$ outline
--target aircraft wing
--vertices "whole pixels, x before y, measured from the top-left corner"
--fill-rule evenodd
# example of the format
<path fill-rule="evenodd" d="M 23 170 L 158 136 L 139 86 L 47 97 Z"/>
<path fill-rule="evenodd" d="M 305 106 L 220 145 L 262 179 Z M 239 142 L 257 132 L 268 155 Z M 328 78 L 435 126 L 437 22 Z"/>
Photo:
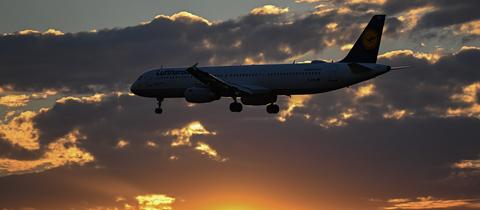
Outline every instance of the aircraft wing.
<path fill-rule="evenodd" d="M 207 72 L 203 71 L 196 67 L 198 63 L 186 69 L 187 73 L 188 72 L 194 77 L 200 81 L 209 88 L 213 91 L 219 93 L 223 95 L 232 95 L 236 96 L 241 95 L 251 95 L 255 94 L 255 91 L 249 88 L 228 82 L 225 81 Z"/>

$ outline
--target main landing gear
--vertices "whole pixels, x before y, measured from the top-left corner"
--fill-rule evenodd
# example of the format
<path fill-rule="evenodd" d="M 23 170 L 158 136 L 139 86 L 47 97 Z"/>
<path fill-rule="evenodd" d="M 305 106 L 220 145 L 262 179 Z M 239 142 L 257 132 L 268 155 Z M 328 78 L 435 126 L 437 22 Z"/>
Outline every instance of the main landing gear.
<path fill-rule="evenodd" d="M 155 113 L 157 114 L 161 114 L 163 111 L 161 107 L 161 103 L 163 102 L 163 98 L 157 98 L 157 102 L 158 106 L 159 107 L 155 108 Z"/>
<path fill-rule="evenodd" d="M 231 103 L 229 107 L 231 112 L 241 112 L 243 108 L 242 104 L 238 102 L 237 101 L 236 97 L 233 97 L 234 101 L 234 102 Z"/>
<path fill-rule="evenodd" d="M 267 113 L 272 114 L 277 114 L 279 111 L 279 106 L 276 104 L 272 104 L 274 103 L 270 104 L 266 107 L 266 109 Z"/>
<path fill-rule="evenodd" d="M 236 97 L 233 97 L 234 101 L 234 102 L 231 103 L 229 107 L 231 112 L 241 112 L 243 107 L 241 103 L 237 102 Z M 267 113 L 271 114 L 275 114 L 279 113 L 279 106 L 277 104 L 271 103 L 266 108 Z"/>

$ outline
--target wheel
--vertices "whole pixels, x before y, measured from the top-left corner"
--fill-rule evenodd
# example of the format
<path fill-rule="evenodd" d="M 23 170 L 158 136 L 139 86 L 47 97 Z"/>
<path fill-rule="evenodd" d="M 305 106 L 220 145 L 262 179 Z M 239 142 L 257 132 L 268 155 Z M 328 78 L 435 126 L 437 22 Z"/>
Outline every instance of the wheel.
<path fill-rule="evenodd" d="M 277 114 L 279 111 L 279 106 L 275 104 L 271 104 L 266 107 L 267 113 L 272 114 Z"/>
<path fill-rule="evenodd" d="M 156 114 L 160 114 L 164 111 L 160 108 L 156 108 L 155 111 Z"/>
<path fill-rule="evenodd" d="M 230 104 L 230 108 L 229 106 L 231 112 L 241 112 L 243 107 L 242 108 L 242 104 L 237 102 L 234 102 Z"/>

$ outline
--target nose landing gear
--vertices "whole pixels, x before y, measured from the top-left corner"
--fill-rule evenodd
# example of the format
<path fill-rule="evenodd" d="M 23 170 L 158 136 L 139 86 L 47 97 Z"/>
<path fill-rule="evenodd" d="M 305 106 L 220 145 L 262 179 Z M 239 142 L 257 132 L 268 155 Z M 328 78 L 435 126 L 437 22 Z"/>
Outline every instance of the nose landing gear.
<path fill-rule="evenodd" d="M 162 103 L 164 99 L 162 98 L 157 98 L 157 102 L 158 106 L 159 107 L 155 108 L 155 113 L 157 114 L 161 114 L 163 111 L 161 107 L 161 103 Z"/>

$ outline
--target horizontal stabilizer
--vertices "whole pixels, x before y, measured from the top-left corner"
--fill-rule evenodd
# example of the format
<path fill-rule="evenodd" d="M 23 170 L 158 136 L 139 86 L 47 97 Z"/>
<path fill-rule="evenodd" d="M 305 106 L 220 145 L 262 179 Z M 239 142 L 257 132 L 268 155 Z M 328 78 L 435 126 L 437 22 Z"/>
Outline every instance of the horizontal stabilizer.
<path fill-rule="evenodd" d="M 410 68 L 410 66 L 399 66 L 397 67 L 389 67 L 389 70 L 399 70 L 403 69 Z"/>

